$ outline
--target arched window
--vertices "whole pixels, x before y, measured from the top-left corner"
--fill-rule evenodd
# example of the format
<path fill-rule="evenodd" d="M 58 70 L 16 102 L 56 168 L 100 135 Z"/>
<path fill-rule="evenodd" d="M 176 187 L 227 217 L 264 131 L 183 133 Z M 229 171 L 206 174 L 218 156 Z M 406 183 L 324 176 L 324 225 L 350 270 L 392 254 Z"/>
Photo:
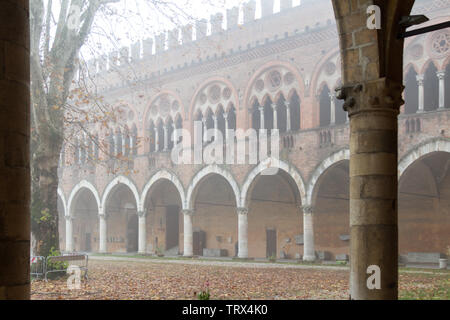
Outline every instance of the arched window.
<path fill-rule="evenodd" d="M 439 80 L 437 76 L 437 70 L 433 63 L 429 63 L 429 65 L 425 73 L 424 80 L 424 111 L 432 111 L 438 109 L 439 101 Z"/>
<path fill-rule="evenodd" d="M 158 151 L 160 152 L 164 150 L 164 124 L 162 120 L 160 118 L 158 121 L 157 129 L 158 135 L 157 139 Z"/>
<path fill-rule="evenodd" d="M 111 130 L 108 136 L 109 156 L 110 158 L 114 157 L 115 151 L 115 146 L 114 135 L 112 131 Z"/>
<path fill-rule="evenodd" d="M 173 134 L 174 130 L 174 125 L 173 121 L 171 117 L 169 117 L 166 123 L 168 138 L 168 150 L 172 150 L 174 146 Z"/>
<path fill-rule="evenodd" d="M 321 92 L 320 97 L 319 95 L 320 107 L 320 126 L 323 127 L 329 126 L 331 122 L 331 108 L 330 91 L 327 85 L 325 85 Z"/>
<path fill-rule="evenodd" d="M 136 124 L 133 124 L 132 130 L 131 132 L 130 147 L 133 155 L 136 156 L 138 152 L 138 142 L 137 129 Z"/>
<path fill-rule="evenodd" d="M 408 71 L 405 80 L 405 114 L 412 114 L 417 113 L 418 109 L 418 93 L 417 74 L 414 69 L 414 68 L 411 67 Z"/>
<path fill-rule="evenodd" d="M 252 117 L 252 128 L 256 130 L 259 130 L 260 128 L 261 117 L 260 116 L 260 110 L 259 110 L 261 106 L 260 106 L 259 102 L 255 99 L 251 109 L 250 110 Z"/>
<path fill-rule="evenodd" d="M 226 139 L 225 138 L 225 124 L 224 111 L 222 105 L 219 105 L 217 112 L 216 110 L 216 115 L 217 119 L 218 129 L 222 136 L 222 140 Z"/>
<path fill-rule="evenodd" d="M 283 133 L 287 131 L 287 114 L 286 101 L 283 95 L 280 95 L 277 102 L 277 127 L 280 133 Z"/>
<path fill-rule="evenodd" d="M 301 103 L 300 98 L 297 93 L 298 92 L 294 92 L 291 97 L 290 100 L 289 109 L 290 107 L 291 128 L 292 131 L 297 131 L 301 129 L 301 118 L 300 105 Z"/>
<path fill-rule="evenodd" d="M 273 109 L 272 104 L 273 104 L 272 100 L 269 98 L 267 98 L 264 103 L 264 129 L 269 130 L 273 129 L 274 128 L 273 123 L 274 125 L 274 119 L 273 114 L 274 116 Z"/>
<path fill-rule="evenodd" d="M 150 153 L 155 152 L 155 126 L 153 122 L 154 121 L 151 121 L 148 128 L 148 137 L 149 149 Z"/>
<path fill-rule="evenodd" d="M 180 130 L 184 129 L 183 128 L 183 119 L 180 118 L 182 117 L 178 114 L 175 121 L 175 127 L 177 128 L 179 137 L 176 143 L 183 141 L 183 137 L 184 136 L 180 135 Z"/>
<path fill-rule="evenodd" d="M 228 129 L 231 130 L 235 130 L 237 129 L 236 118 L 236 113 L 235 108 L 233 104 L 231 104 L 227 112 L 228 118 L 227 117 L 228 125 Z"/>

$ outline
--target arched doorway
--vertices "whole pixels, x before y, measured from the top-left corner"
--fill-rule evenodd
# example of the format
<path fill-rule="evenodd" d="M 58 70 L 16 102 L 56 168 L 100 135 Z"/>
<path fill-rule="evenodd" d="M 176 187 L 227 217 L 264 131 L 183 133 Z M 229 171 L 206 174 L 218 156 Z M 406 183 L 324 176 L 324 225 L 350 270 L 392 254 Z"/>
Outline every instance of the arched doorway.
<path fill-rule="evenodd" d="M 399 250 L 400 254 L 406 254 L 409 252 L 433 252 L 445 254 L 450 240 L 450 153 L 446 152 L 434 152 L 425 155 L 415 161 L 405 170 L 400 179 L 399 186 Z"/>
<path fill-rule="evenodd" d="M 349 214 L 349 160 L 342 160 L 329 167 L 321 174 L 314 187 L 314 194 L 313 198 L 314 208 L 314 239 L 315 249 L 319 254 L 320 259 L 330 260 L 335 259 L 337 255 L 349 254 L 350 235 Z"/>
<path fill-rule="evenodd" d="M 249 257 L 260 258 L 268 258 L 299 259 L 303 249 L 302 245 L 303 221 L 300 196 L 298 189 L 293 178 L 284 170 L 278 169 L 277 173 L 273 175 L 257 175 L 251 183 L 247 196 L 249 209 L 248 218 L 248 247 Z"/>
<path fill-rule="evenodd" d="M 178 255 L 182 251 L 183 241 L 183 237 L 181 232 L 183 229 L 183 217 L 181 211 L 182 203 L 180 195 L 174 183 L 166 179 L 161 179 L 152 184 L 146 195 L 144 202 L 144 210 L 146 210 L 146 242 L 147 252 L 156 253 L 164 253 L 165 255 L 172 256 Z"/>
<path fill-rule="evenodd" d="M 192 198 L 195 212 L 193 218 L 193 254 L 201 256 L 237 256 L 238 230 L 238 223 L 236 196 L 235 192 L 227 179 L 220 175 L 215 173 L 211 173 L 202 178 L 194 187 Z"/>
<path fill-rule="evenodd" d="M 108 252 L 114 252 L 129 253 L 138 251 L 138 229 L 137 210 L 136 197 L 127 185 L 120 183 L 113 187 L 106 199 L 105 211 L 107 216 L 107 237 L 106 237 Z"/>

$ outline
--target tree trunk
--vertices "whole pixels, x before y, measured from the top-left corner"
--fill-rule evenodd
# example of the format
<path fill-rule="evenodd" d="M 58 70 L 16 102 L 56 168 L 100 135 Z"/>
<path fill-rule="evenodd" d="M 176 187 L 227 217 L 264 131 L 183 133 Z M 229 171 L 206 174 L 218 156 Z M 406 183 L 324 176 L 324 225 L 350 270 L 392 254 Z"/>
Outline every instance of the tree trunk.
<path fill-rule="evenodd" d="M 59 250 L 58 213 L 57 200 L 59 155 L 62 145 L 62 140 L 54 137 L 50 138 L 40 138 L 33 141 L 36 148 L 33 155 L 32 168 L 32 195 L 31 210 L 32 214 L 31 229 L 36 241 L 33 250 L 34 254 L 40 256 L 48 256 L 52 250 Z"/>

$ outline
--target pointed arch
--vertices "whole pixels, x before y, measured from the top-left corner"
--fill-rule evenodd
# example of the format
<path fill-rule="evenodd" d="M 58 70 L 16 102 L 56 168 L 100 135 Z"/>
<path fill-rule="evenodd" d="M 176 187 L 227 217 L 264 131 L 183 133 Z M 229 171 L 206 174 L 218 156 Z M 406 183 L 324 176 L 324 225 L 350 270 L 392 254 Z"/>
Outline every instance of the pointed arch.
<path fill-rule="evenodd" d="M 132 193 L 135 199 L 138 212 L 143 210 L 138 190 L 135 184 L 129 179 L 124 176 L 118 176 L 109 183 L 105 189 L 103 193 L 100 210 L 99 211 L 100 215 L 101 214 L 105 213 L 103 211 L 106 207 L 106 205 L 108 198 L 110 194 L 116 186 L 122 184 L 128 187 Z"/>
<path fill-rule="evenodd" d="M 162 180 L 166 180 L 171 182 L 175 186 L 179 193 L 183 208 L 184 210 L 186 207 L 186 202 L 185 191 L 183 186 L 180 180 L 176 174 L 166 170 L 162 170 L 157 172 L 151 177 L 149 181 L 145 186 L 143 190 L 140 199 L 140 203 L 144 206 L 145 202 L 147 196 L 152 187 L 158 182 Z"/>
<path fill-rule="evenodd" d="M 67 204 L 65 196 L 63 190 L 59 187 L 57 191 L 57 193 L 60 198 L 63 205 L 64 212 L 64 216 L 67 216 Z"/>
<path fill-rule="evenodd" d="M 251 187 L 256 177 L 269 169 L 280 169 L 286 172 L 295 182 L 299 192 L 302 204 L 306 204 L 306 190 L 304 181 L 301 175 L 294 166 L 275 158 L 267 158 L 258 165 L 250 172 L 246 178 L 241 190 L 241 200 L 240 207 L 248 207 L 248 194 Z"/>
<path fill-rule="evenodd" d="M 240 190 L 238 185 L 235 179 L 231 173 L 217 165 L 212 165 L 203 168 L 194 176 L 190 183 L 186 193 L 186 204 L 185 209 L 194 209 L 193 206 L 195 199 L 195 195 L 201 182 L 207 177 L 213 175 L 218 175 L 224 178 L 228 182 L 232 189 L 235 195 L 236 207 L 241 203 L 240 198 Z"/>
<path fill-rule="evenodd" d="M 415 147 L 411 150 L 404 156 L 402 158 L 399 163 L 398 168 L 398 177 L 400 180 L 405 172 L 413 163 L 421 158 L 425 155 L 436 152 L 445 152 L 450 153 L 450 140 L 446 139 L 433 139 Z"/>
<path fill-rule="evenodd" d="M 98 191 L 97 190 L 92 183 L 89 182 L 85 180 L 84 180 L 80 182 L 73 188 L 68 200 L 67 207 L 68 211 L 66 211 L 66 216 L 71 216 L 72 214 L 72 204 L 75 198 L 79 191 L 83 189 L 87 189 L 91 192 L 95 199 L 100 212 L 101 203 Z"/>
<path fill-rule="evenodd" d="M 346 160 L 350 160 L 350 149 L 343 149 L 333 154 L 324 160 L 314 171 L 309 181 L 307 188 L 307 195 L 306 199 L 308 204 L 312 205 L 314 200 L 313 198 L 317 188 L 316 187 L 318 181 L 324 172 L 325 172 L 330 168 L 340 162 Z"/>

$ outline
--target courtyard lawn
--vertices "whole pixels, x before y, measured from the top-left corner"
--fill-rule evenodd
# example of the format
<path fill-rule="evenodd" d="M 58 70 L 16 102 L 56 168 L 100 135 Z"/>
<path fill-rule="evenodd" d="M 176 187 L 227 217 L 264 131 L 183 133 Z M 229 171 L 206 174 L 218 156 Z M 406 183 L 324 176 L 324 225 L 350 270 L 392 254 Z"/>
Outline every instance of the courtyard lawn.
<path fill-rule="evenodd" d="M 313 266 L 309 269 L 291 267 L 267 267 L 262 264 L 256 267 L 254 263 L 245 268 L 242 263 L 237 266 L 230 262 L 210 265 L 207 262 L 203 265 L 176 263 L 153 263 L 149 261 L 102 261 L 94 260 L 89 262 L 89 281 L 82 281 L 81 290 L 68 290 L 65 279 L 49 281 L 32 281 L 32 299 L 77 299 L 118 300 L 141 299 L 149 300 L 168 299 L 196 299 L 196 294 L 205 289 L 208 281 L 212 299 L 314 299 L 336 299 L 347 300 L 349 295 L 348 286 L 349 271 L 340 269 L 319 269 Z M 400 299 L 450 299 L 450 273 L 441 271 L 400 270 Z"/>

